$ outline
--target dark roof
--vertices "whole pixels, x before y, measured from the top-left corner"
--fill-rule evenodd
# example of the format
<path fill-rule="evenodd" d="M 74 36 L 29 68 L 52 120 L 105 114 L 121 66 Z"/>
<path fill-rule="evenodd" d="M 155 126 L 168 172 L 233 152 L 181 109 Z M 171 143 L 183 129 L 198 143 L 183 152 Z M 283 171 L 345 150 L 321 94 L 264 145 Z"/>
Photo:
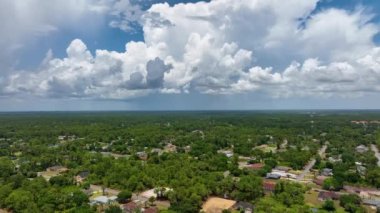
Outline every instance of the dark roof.
<path fill-rule="evenodd" d="M 79 173 L 78 172 L 78 176 L 80 176 L 82 178 L 87 178 L 89 176 L 90 172 L 88 171 L 83 171 Z"/>
<path fill-rule="evenodd" d="M 128 210 L 133 210 L 138 208 L 137 204 L 134 202 L 130 202 L 128 203 L 123 205 L 123 209 Z"/>
<path fill-rule="evenodd" d="M 145 209 L 144 213 L 157 213 L 158 211 L 158 209 L 154 207 L 149 207 L 151 208 Z"/>
<path fill-rule="evenodd" d="M 330 191 L 321 191 L 320 193 L 319 191 L 318 198 L 323 200 L 330 199 L 335 200 L 339 199 L 340 195 L 334 192 Z"/>
<path fill-rule="evenodd" d="M 241 210 L 249 209 L 253 210 L 254 209 L 254 205 L 248 202 L 246 202 L 240 201 L 236 203 L 233 207 L 233 208 Z"/>

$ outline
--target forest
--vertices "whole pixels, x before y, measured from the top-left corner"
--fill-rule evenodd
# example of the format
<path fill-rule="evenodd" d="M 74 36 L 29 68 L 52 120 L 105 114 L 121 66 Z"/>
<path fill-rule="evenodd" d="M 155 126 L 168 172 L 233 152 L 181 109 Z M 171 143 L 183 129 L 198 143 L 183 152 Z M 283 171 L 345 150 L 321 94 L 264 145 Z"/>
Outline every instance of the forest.
<path fill-rule="evenodd" d="M 112 212 L 181 212 L 185 213 L 198 212 L 274 212 L 379 212 L 380 202 L 380 164 L 376 155 L 380 142 L 380 112 L 374 111 L 225 111 L 163 112 L 56 112 L 0 113 L 0 212 Z"/>

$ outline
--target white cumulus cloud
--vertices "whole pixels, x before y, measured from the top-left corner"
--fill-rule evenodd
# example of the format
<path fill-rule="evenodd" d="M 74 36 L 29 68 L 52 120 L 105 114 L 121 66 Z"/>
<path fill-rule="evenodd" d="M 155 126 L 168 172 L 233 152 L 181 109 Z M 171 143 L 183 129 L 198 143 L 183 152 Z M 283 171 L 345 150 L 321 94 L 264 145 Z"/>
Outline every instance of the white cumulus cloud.
<path fill-rule="evenodd" d="M 354 11 L 333 8 L 315 11 L 318 0 L 289 0 L 286 4 L 281 0 L 214 0 L 210 2 L 204 2 L 170 5 L 166 3 L 154 4 L 147 12 L 127 1 L 112 1 L 112 5 L 101 1 L 92 5 L 92 10 L 110 13 L 118 18 L 110 24 L 129 32 L 132 23 L 137 22 L 143 26 L 144 42 L 127 42 L 125 52 L 116 52 L 108 50 L 97 50 L 93 56 L 81 40 L 74 40 L 67 49 L 67 58 L 55 58 L 49 53 L 39 69 L 32 71 L 20 71 L 0 80 L 3 85 L 3 94 L 30 94 L 38 96 L 119 99 L 131 98 L 152 93 L 183 93 L 196 92 L 212 94 L 229 94 L 254 92 L 261 91 L 273 97 L 309 96 L 350 96 L 380 91 L 380 49 L 372 40 L 379 31 L 379 25 L 372 22 L 372 16 L 368 14 L 365 8 L 359 8 Z"/>

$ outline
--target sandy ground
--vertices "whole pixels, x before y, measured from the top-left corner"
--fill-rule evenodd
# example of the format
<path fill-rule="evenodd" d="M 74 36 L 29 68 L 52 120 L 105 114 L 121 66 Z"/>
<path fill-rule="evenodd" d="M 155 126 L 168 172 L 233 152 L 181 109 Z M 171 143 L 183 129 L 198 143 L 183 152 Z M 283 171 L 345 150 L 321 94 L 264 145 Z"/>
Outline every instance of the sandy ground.
<path fill-rule="evenodd" d="M 236 201 L 224 199 L 223 198 L 211 197 L 203 204 L 202 209 L 204 211 L 207 213 L 220 213 L 225 209 L 230 209 L 236 202 Z"/>

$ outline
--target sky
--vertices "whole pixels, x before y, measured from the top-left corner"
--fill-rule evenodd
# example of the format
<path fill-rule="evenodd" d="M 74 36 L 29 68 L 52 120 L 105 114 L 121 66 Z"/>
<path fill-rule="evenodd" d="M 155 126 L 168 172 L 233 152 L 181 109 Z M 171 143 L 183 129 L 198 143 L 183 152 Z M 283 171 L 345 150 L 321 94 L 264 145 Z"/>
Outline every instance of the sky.
<path fill-rule="evenodd" d="M 380 109 L 380 0 L 211 0 L 207 1 L 191 0 L 20 0 L 0 0 L 0 111 L 69 111 L 92 110 L 238 110 L 325 109 Z"/>

